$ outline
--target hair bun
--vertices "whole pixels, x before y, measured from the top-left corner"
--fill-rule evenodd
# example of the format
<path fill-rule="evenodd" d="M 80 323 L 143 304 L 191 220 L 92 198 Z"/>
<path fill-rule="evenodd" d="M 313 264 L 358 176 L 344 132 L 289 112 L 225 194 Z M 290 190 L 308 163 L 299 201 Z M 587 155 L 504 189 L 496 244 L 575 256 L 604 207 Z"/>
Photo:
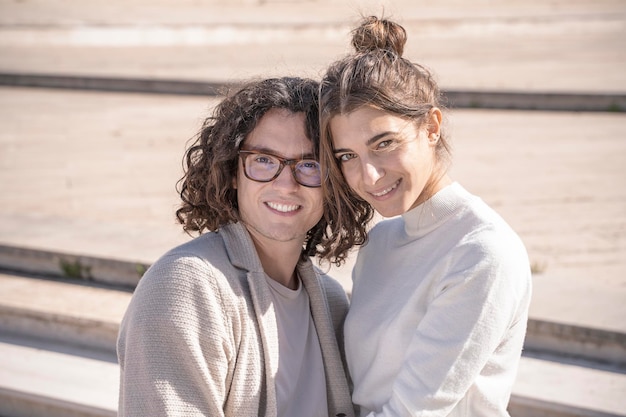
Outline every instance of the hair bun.
<path fill-rule="evenodd" d="M 368 52 L 378 50 L 384 50 L 393 52 L 399 56 L 402 56 L 407 37 L 405 29 L 400 25 L 394 22 L 384 19 L 380 19 L 375 16 L 371 16 L 364 19 L 358 28 L 353 30 L 352 45 L 357 52 Z"/>

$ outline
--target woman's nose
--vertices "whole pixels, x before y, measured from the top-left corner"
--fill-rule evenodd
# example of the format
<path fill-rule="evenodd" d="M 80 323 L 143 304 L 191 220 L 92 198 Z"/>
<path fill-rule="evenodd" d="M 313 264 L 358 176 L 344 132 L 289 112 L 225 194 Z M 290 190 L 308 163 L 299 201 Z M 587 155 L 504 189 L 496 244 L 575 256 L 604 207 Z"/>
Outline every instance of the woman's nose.
<path fill-rule="evenodd" d="M 363 165 L 363 177 L 365 182 L 369 185 L 374 185 L 378 180 L 384 176 L 385 172 L 382 168 L 375 165 L 370 161 L 366 161 Z"/>

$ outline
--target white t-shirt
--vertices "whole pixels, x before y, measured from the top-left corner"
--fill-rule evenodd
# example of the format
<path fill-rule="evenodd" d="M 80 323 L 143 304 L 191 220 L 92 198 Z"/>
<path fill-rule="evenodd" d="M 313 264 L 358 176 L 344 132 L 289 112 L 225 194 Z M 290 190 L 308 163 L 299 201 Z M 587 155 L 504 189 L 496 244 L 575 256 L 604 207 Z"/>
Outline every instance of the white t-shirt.
<path fill-rule="evenodd" d="M 279 364 L 276 379 L 276 389 L 278 417 L 327 417 L 327 404 L 326 383 L 321 351 L 316 329 L 311 315 L 308 294 L 300 281 L 298 289 L 292 290 L 267 277 L 266 278 L 270 288 L 276 314 L 279 342 Z"/>

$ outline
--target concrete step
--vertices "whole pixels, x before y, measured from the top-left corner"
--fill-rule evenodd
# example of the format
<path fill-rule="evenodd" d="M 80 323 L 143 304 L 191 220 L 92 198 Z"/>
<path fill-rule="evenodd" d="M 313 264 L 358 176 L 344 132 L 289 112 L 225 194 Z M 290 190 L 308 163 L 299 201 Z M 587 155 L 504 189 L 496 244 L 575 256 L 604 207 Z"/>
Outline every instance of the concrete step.
<path fill-rule="evenodd" d="M 449 108 L 538 110 L 543 111 L 626 112 L 626 93 L 591 93 L 538 91 L 532 92 L 513 90 L 472 90 L 448 89 L 443 91 Z M 42 74 L 0 72 L 0 86 L 46 88 L 114 92 L 128 92 L 150 94 L 160 94 L 217 96 L 238 86 L 236 81 L 215 81 L 185 80 L 162 78 L 142 78 L 87 76 L 86 75 Z"/>
<path fill-rule="evenodd" d="M 0 339 L 0 415 L 7 417 L 38 416 L 55 417 L 100 417 L 116 415 L 119 370 L 114 354 L 20 336 L 1 334 Z M 594 417 L 625 416 L 622 397 L 626 385 L 626 377 L 624 373 L 567 363 L 561 363 L 548 359 L 522 357 L 521 366 L 509 407 L 512 417 Z"/>
<path fill-rule="evenodd" d="M 53 417 L 107 417 L 116 415 L 119 380 L 119 369 L 113 354 L 28 338 L 11 336 L 4 334 L 0 336 L 0 415 L 7 417 L 40 416 Z M 624 416 L 623 393 L 626 389 L 626 374 L 603 369 L 596 369 L 574 364 L 561 363 L 546 359 L 523 357 L 520 366 L 520 370 L 509 407 L 512 417 L 597 417 Z"/>
<path fill-rule="evenodd" d="M 0 268 L 11 271 L 15 271 L 24 273 L 93 282 L 133 289 L 147 268 L 148 264 L 138 261 L 134 262 L 130 261 L 71 254 L 62 252 L 28 248 L 23 248 L 12 245 L 0 245 Z"/>
<path fill-rule="evenodd" d="M 149 265 L 141 262 L 117 260 L 10 246 L 0 244 L 0 268 L 27 274 L 41 274 L 58 279 L 41 281 L 35 286 L 27 279 L 7 275 L 0 283 L 0 288 L 5 287 L 0 296 L 0 328 L 19 333 L 27 332 L 61 341 L 66 338 L 76 344 L 95 347 L 113 351 L 119 322 L 130 299 L 132 290 Z M 561 322 L 531 315 L 526 338 L 525 349 L 531 352 L 549 353 L 626 367 L 626 333 L 615 330 Z M 53 299 L 46 295 L 50 293 L 63 294 Z M 41 300 L 34 301 L 33 294 L 42 294 Z M 78 283 L 85 285 L 67 285 Z M 91 299 L 98 302 L 86 301 Z"/>
<path fill-rule="evenodd" d="M 8 417 L 35 416 L 114 416 L 117 402 L 118 370 L 114 356 L 94 355 L 92 351 L 5 335 L 0 338 L 0 415 Z M 512 417 L 595 417 L 622 416 L 621 394 L 626 386 L 626 378 L 623 374 L 530 358 L 523 358 L 519 376 L 509 408 Z"/>
<path fill-rule="evenodd" d="M 128 289 L 107 287 L 97 284 L 65 279 L 54 280 L 14 274 L 0 273 L 0 332 L 19 335 L 114 353 L 119 324 L 132 295 Z"/>
<path fill-rule="evenodd" d="M 117 401 L 119 386 L 119 370 L 115 354 L 92 349 L 19 336 L 10 335 L 0 331 L 0 416 L 7 417 L 112 417 L 117 416 Z"/>
<path fill-rule="evenodd" d="M 626 391 L 626 369 L 622 367 L 604 366 L 596 363 L 551 355 L 536 355 L 530 356 L 525 353 L 522 358 L 509 407 L 509 411 L 512 417 L 593 417 L 626 416 L 626 401 L 623 396 Z"/>
<path fill-rule="evenodd" d="M 115 341 L 121 318 L 132 294 L 128 289 L 66 279 L 49 279 L 3 272 L 0 276 L 0 413 L 3 417 L 32 416 L 106 416 L 115 415 L 118 385 L 118 368 L 115 355 Z M 531 351 L 525 351 L 509 408 L 513 417 L 591 417 L 626 416 L 622 395 L 626 390 L 626 367 L 606 362 L 602 363 L 582 360 L 566 353 L 559 355 Z"/>
<path fill-rule="evenodd" d="M 261 74 L 302 74 L 317 78 L 330 62 L 348 51 L 349 33 L 360 15 L 381 14 L 379 2 L 327 1 L 240 1 L 230 4 L 185 2 L 174 7 L 163 1 L 158 5 L 136 0 L 129 2 L 91 2 L 68 9 L 62 1 L 18 2 L 4 4 L 0 22 L 0 72 L 36 74 L 44 69 L 59 74 L 79 74 L 100 77 L 141 77 L 228 80 L 255 77 Z M 505 3 L 444 1 L 422 9 L 409 0 L 396 0 L 386 5 L 384 15 L 399 19 L 409 33 L 404 55 L 435 70 L 443 87 L 478 90 L 625 92 L 624 61 L 624 8 L 622 2 L 606 0 L 559 2 L 509 0 Z"/>

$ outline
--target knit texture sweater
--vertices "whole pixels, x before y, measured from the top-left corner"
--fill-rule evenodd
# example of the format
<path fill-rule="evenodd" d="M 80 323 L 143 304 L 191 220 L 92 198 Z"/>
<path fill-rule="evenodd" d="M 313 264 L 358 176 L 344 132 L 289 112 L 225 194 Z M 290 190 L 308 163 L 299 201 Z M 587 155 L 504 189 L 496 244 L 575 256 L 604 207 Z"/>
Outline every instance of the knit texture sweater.
<path fill-rule="evenodd" d="M 150 267 L 137 287 L 121 324 L 117 347 L 120 366 L 119 416 L 185 416 L 275 417 L 277 413 L 275 378 L 279 361 L 277 324 L 266 277 L 251 238 L 244 227 L 238 223 L 225 226 L 218 232 L 205 234 L 168 252 Z M 311 313 L 317 330 L 325 372 L 329 417 L 342 413 L 348 416 L 354 415 L 342 359 L 342 327 L 348 304 L 345 292 L 336 281 L 324 276 L 308 261 L 298 263 L 298 273 L 309 296 Z"/>
<path fill-rule="evenodd" d="M 380 222 L 371 230 L 368 243 L 360 250 L 353 273 L 353 290 L 350 309 L 344 328 L 348 366 L 354 384 L 353 401 L 360 409 L 360 417 L 407 416 L 499 417 L 508 416 L 506 409 L 516 375 L 526 329 L 531 290 L 531 275 L 527 253 L 520 239 L 499 215 L 457 183 L 452 183 L 424 203 L 401 216 Z"/>

